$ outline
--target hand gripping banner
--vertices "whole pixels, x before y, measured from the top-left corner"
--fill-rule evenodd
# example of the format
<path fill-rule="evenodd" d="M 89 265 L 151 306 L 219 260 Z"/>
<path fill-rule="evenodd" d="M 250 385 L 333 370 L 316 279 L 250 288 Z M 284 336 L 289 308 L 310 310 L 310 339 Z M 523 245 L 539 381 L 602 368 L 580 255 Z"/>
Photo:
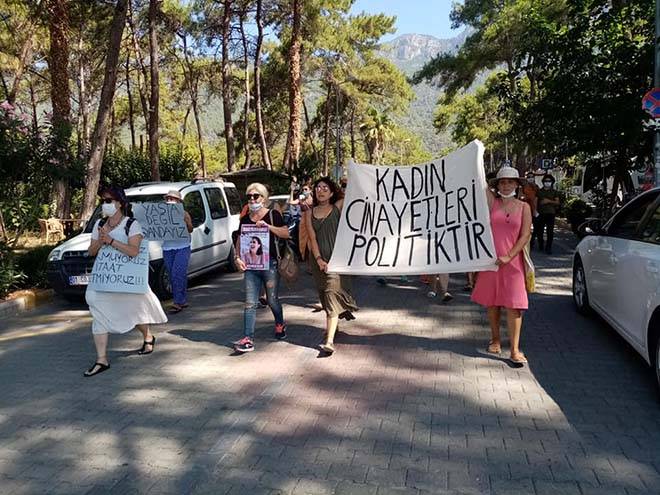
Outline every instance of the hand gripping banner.
<path fill-rule="evenodd" d="M 496 257 L 492 235 L 486 195 L 487 186 L 483 162 L 483 143 L 474 141 L 466 146 L 442 158 L 423 164 L 408 166 L 383 166 L 349 163 L 347 189 L 336 240 L 328 272 L 359 275 L 402 275 L 471 272 L 496 269 L 495 263 Z"/>

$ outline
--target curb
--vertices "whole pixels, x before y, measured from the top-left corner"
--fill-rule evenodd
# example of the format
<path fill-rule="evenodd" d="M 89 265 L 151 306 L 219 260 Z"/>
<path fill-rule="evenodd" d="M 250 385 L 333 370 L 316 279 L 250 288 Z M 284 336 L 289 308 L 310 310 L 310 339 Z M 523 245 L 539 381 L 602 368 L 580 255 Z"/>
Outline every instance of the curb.
<path fill-rule="evenodd" d="M 40 305 L 49 302 L 53 299 L 54 293 L 53 289 L 39 289 L 35 290 L 28 290 L 20 291 L 15 298 L 0 302 L 0 318 L 4 318 L 16 315 L 33 309 Z"/>

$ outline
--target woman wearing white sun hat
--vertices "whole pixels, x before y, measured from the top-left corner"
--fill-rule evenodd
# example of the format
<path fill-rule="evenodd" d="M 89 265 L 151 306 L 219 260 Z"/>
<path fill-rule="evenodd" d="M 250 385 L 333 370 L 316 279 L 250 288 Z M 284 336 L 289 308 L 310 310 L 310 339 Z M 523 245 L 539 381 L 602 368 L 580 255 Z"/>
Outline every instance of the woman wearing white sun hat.
<path fill-rule="evenodd" d="M 496 192 L 487 189 L 487 196 L 490 213 L 490 219 L 497 259 L 498 270 L 479 272 L 471 299 L 487 308 L 491 332 L 491 340 L 488 347 L 489 352 L 497 354 L 501 353 L 500 320 L 501 307 L 506 311 L 508 333 L 511 347 L 510 352 L 511 361 L 517 364 L 523 364 L 528 361 L 519 348 L 519 342 L 522 324 L 522 311 L 528 308 L 523 251 L 531 236 L 532 215 L 529 205 L 516 197 L 517 190 L 523 183 L 516 169 L 511 167 L 502 167 L 490 184 Z"/>

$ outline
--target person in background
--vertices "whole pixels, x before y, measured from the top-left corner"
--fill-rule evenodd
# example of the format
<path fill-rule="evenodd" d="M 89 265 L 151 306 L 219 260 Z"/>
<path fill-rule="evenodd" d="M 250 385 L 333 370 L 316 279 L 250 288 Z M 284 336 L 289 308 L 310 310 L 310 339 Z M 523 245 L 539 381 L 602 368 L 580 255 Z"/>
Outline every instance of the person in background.
<path fill-rule="evenodd" d="M 527 362 L 525 355 L 520 351 L 519 346 L 523 317 L 522 312 L 528 308 L 523 251 L 531 236 L 531 210 L 528 204 L 516 198 L 517 188 L 522 185 L 517 169 L 510 167 L 502 167 L 490 185 L 496 189 L 495 194 L 487 187 L 487 197 L 490 214 L 490 220 L 497 260 L 498 271 L 483 271 L 478 273 L 471 299 L 475 302 L 486 307 L 491 331 L 491 339 L 487 349 L 489 353 L 499 354 L 501 350 L 500 321 L 501 308 L 505 309 L 510 347 L 510 360 L 517 365 L 522 365 Z"/>
<path fill-rule="evenodd" d="M 145 355 L 153 352 L 156 340 L 150 329 L 150 324 L 158 324 L 167 322 L 167 318 L 158 299 L 148 286 L 145 294 L 97 291 L 88 286 L 85 297 L 92 317 L 92 330 L 97 357 L 95 363 L 84 373 L 84 377 L 90 377 L 110 369 L 107 351 L 109 333 L 124 334 L 136 328 L 142 333 L 143 344 L 138 354 Z M 116 187 L 108 187 L 100 192 L 102 212 L 103 217 L 95 223 L 91 236 L 91 241 L 88 251 L 89 256 L 95 257 L 103 246 L 110 246 L 126 256 L 133 257 L 138 255 L 143 236 L 140 224 L 132 218 L 129 203 L 123 189 Z"/>
<path fill-rule="evenodd" d="M 315 259 L 311 262 L 312 272 L 318 291 L 322 306 L 326 313 L 326 321 L 325 340 L 319 347 L 324 353 L 331 354 L 335 352 L 334 339 L 339 318 L 354 319 L 352 312 L 358 309 L 357 305 L 350 292 L 348 277 L 341 275 L 327 272 L 328 267 L 337 234 L 343 201 L 339 188 L 329 177 L 323 177 L 316 181 L 313 188 L 314 206 L 305 216 L 310 239 L 310 251 Z"/>
<path fill-rule="evenodd" d="M 244 278 L 245 286 L 244 337 L 235 343 L 235 351 L 242 353 L 254 351 L 254 337 L 256 322 L 256 314 L 261 287 L 265 286 L 267 297 L 267 302 L 271 309 L 275 320 L 275 338 L 279 340 L 286 338 L 286 325 L 284 321 L 283 309 L 279 299 L 279 274 L 277 269 L 278 263 L 275 244 L 279 239 L 289 239 L 289 231 L 283 220 L 282 216 L 277 210 L 269 209 L 269 194 L 267 189 L 263 184 L 253 183 L 248 186 L 246 192 L 249 208 L 249 213 L 240 218 L 240 225 L 255 225 L 259 227 L 268 227 L 269 233 L 269 270 L 249 270 L 238 255 L 235 259 L 235 263 L 239 271 L 245 272 Z M 240 234 L 235 240 L 235 252 L 240 254 Z"/>
<path fill-rule="evenodd" d="M 313 207 L 312 186 L 311 178 L 305 177 L 300 190 L 294 188 L 292 182 L 291 194 L 288 202 L 290 206 L 298 209 L 300 220 L 298 224 L 298 251 L 302 260 L 306 259 L 309 246 L 309 237 L 306 224 L 303 220 L 304 213 Z"/>
<path fill-rule="evenodd" d="M 448 302 L 452 300 L 453 296 L 448 291 L 449 278 L 449 274 L 439 274 L 435 275 L 431 275 L 429 286 L 429 290 L 427 293 L 427 297 L 431 298 L 435 298 L 438 293 L 438 283 L 440 286 L 440 292 L 442 295 L 442 302 Z"/>
<path fill-rule="evenodd" d="M 162 246 L 164 263 L 169 275 L 172 287 L 173 300 L 174 302 L 169 311 L 171 313 L 177 313 L 188 307 L 187 298 L 187 275 L 189 262 L 191 254 L 191 241 L 190 238 L 186 240 L 170 241 L 164 241 Z M 181 194 L 178 190 L 170 190 L 165 196 L 165 202 L 174 204 L 183 202 Z M 184 220 L 188 232 L 191 233 L 193 229 L 192 221 L 189 213 L 184 210 Z"/>
<path fill-rule="evenodd" d="M 538 242 L 538 248 L 548 254 L 552 254 L 552 246 L 554 235 L 554 227 L 556 215 L 561 203 L 559 192 L 554 189 L 555 179 L 551 174 L 545 174 L 542 179 L 543 186 L 538 192 L 538 214 L 537 221 L 535 225 L 535 236 Z M 544 230 L 546 234 L 546 238 L 544 243 Z"/>

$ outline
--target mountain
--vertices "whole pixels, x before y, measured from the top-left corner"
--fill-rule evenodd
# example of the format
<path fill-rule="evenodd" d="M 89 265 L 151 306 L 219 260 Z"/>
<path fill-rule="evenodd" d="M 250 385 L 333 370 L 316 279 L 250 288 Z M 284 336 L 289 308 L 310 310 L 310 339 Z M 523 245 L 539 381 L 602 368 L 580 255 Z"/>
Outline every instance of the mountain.
<path fill-rule="evenodd" d="M 455 37 L 446 39 L 440 39 L 432 36 L 419 34 L 404 34 L 383 45 L 381 55 L 389 60 L 398 68 L 408 76 L 421 69 L 424 64 L 439 53 L 448 52 L 455 53 L 465 41 L 468 32 L 464 31 Z M 436 104 L 441 93 L 440 89 L 428 83 L 422 83 L 411 86 L 416 96 L 411 104 L 407 115 L 395 119 L 398 123 L 419 135 L 426 148 L 435 155 L 439 154 L 441 150 L 451 144 L 451 139 L 448 133 L 438 134 L 433 127 L 433 117 Z"/>

